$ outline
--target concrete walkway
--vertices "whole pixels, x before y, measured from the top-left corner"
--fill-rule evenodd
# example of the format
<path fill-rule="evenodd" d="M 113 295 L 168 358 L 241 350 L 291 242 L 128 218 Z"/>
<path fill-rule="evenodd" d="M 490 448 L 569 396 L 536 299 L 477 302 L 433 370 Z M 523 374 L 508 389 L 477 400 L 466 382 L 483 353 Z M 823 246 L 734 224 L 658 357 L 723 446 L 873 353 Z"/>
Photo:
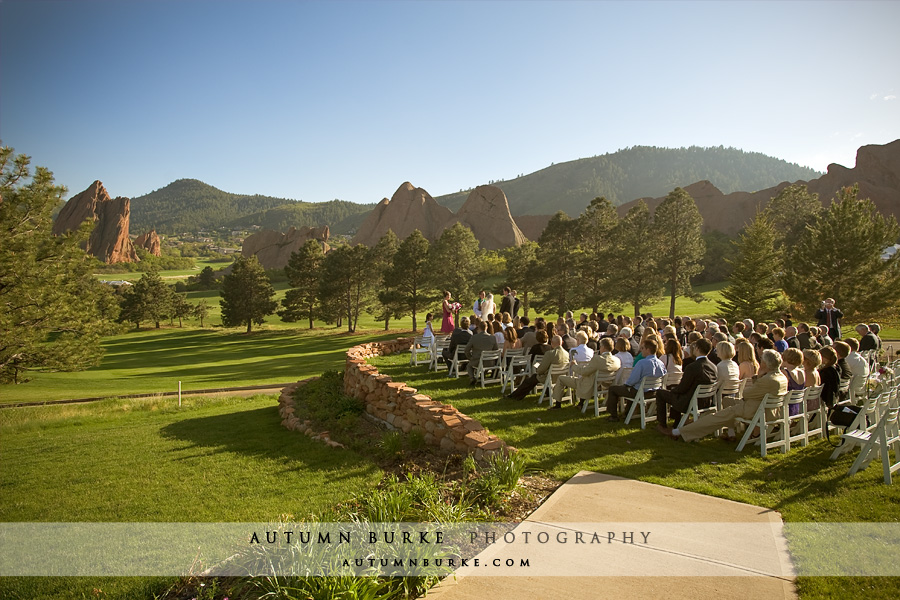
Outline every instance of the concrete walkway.
<path fill-rule="evenodd" d="M 700 600 L 797 598 L 794 571 L 782 532 L 781 516 L 772 510 L 632 480 L 582 470 L 558 489 L 540 508 L 514 530 L 515 536 L 494 543 L 478 555 L 481 568 L 469 565 L 428 592 L 428 597 L 437 600 L 521 600 L 555 598 L 614 598 L 618 600 L 655 598 Z M 510 558 L 516 565 L 504 569 L 492 568 L 493 564 L 505 565 Z M 549 543 L 534 543 L 542 531 Z M 521 559 L 528 559 L 528 568 L 520 566 Z M 522 543 L 528 531 L 530 543 Z"/>

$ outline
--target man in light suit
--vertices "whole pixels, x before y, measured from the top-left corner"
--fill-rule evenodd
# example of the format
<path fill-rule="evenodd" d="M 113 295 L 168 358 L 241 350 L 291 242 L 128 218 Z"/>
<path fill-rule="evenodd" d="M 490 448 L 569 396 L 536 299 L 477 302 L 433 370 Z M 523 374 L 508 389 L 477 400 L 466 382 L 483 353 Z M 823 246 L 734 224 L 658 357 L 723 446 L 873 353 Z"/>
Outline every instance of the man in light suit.
<path fill-rule="evenodd" d="M 742 399 L 732 405 L 714 413 L 706 415 L 680 429 L 659 429 L 662 433 L 676 439 L 680 438 L 687 442 L 699 439 L 721 428 L 734 428 L 736 418 L 751 419 L 758 409 L 761 402 L 766 395 L 784 396 L 787 392 L 787 380 L 780 370 L 782 361 L 781 356 L 776 350 L 763 350 L 759 371 L 751 383 L 746 386 Z M 776 414 L 767 414 L 767 420 L 774 419 Z"/>
<path fill-rule="evenodd" d="M 499 350 L 497 339 L 492 335 L 486 333 L 486 322 L 480 321 L 477 326 L 477 333 L 472 335 L 465 347 L 465 354 L 468 359 L 467 371 L 470 381 L 470 385 L 474 386 L 478 382 L 475 378 L 475 371 L 479 363 L 482 352 L 490 350 Z"/>
<path fill-rule="evenodd" d="M 823 302 L 819 310 L 816 311 L 815 315 L 818 320 L 818 325 L 825 325 L 828 329 L 828 334 L 831 339 L 835 341 L 841 339 L 841 334 L 840 319 L 844 316 L 842 312 L 835 307 L 835 300 L 832 298 L 826 298 Z"/>
<path fill-rule="evenodd" d="M 535 374 L 528 376 L 507 398 L 518 400 L 524 399 L 528 394 L 532 392 L 538 383 L 544 381 L 547 373 L 552 366 L 564 366 L 568 364 L 569 359 L 569 355 L 562 347 L 562 339 L 559 335 L 555 335 L 551 341 L 551 349 L 542 356 L 540 363 Z"/>
<path fill-rule="evenodd" d="M 586 365 L 576 365 L 573 369 L 574 376 L 562 375 L 558 378 L 559 384 L 553 388 L 553 400 L 556 405 L 560 405 L 565 387 L 575 387 L 576 395 L 579 399 L 579 408 L 583 406 L 584 401 L 593 397 L 595 375 L 599 377 L 615 373 L 620 367 L 620 360 L 612 354 L 613 342 L 611 338 L 605 338 L 599 341 L 599 350 Z M 608 388 L 611 383 L 605 382 L 602 387 Z"/>

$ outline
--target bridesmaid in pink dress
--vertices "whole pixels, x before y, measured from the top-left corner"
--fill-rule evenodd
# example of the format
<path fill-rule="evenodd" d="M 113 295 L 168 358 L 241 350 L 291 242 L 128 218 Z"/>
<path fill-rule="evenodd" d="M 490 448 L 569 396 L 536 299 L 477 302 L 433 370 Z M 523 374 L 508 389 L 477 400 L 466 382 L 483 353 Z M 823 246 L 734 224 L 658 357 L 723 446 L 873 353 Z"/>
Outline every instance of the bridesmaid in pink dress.
<path fill-rule="evenodd" d="M 441 333 L 446 334 L 452 333 L 455 328 L 453 317 L 450 306 L 451 295 L 449 291 L 443 291 L 443 298 L 442 306 L 443 310 L 443 316 L 441 329 Z"/>

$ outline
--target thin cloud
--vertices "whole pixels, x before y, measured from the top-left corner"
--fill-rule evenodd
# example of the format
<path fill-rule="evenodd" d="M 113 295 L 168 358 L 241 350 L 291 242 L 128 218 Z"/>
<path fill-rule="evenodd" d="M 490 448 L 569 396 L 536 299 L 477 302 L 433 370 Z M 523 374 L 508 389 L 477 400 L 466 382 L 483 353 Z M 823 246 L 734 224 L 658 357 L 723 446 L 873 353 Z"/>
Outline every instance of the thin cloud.
<path fill-rule="evenodd" d="M 874 93 L 869 96 L 869 100 L 874 100 L 878 98 L 879 94 L 875 93 Z"/>
<path fill-rule="evenodd" d="M 884 100 L 887 101 L 895 100 L 898 97 L 895 95 L 888 95 L 884 97 Z"/>

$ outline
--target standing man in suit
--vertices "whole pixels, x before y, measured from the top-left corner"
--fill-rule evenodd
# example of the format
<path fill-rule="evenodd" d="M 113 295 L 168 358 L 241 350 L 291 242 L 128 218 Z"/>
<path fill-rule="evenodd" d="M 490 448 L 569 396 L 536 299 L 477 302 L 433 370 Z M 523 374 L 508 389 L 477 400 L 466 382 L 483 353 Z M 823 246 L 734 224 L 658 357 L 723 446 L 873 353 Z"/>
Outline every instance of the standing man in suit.
<path fill-rule="evenodd" d="M 515 400 L 523 400 L 528 394 L 532 392 L 538 383 L 544 381 L 547 373 L 552 366 L 564 366 L 568 364 L 569 360 L 569 355 L 562 347 L 562 339 L 559 335 L 555 335 L 551 341 L 551 349 L 541 357 L 540 364 L 537 368 L 536 373 L 525 378 L 523 382 L 510 394 L 506 397 Z"/>
<path fill-rule="evenodd" d="M 499 349 L 496 337 L 486 333 L 486 322 L 479 321 L 477 327 L 477 333 L 472 336 L 465 347 L 465 354 L 468 359 L 467 371 L 470 381 L 470 385 L 473 386 L 478 382 L 475 378 L 475 371 L 483 351 Z"/>
<path fill-rule="evenodd" d="M 517 297 L 517 291 L 512 289 L 510 293 L 511 295 L 511 303 L 512 307 L 511 316 L 514 317 L 518 316 L 521 308 L 521 301 Z"/>
<path fill-rule="evenodd" d="M 732 405 L 714 413 L 708 414 L 680 429 L 660 429 L 661 433 L 690 442 L 701 438 L 721 428 L 734 428 L 736 418 L 752 419 L 765 395 L 782 396 L 787 393 L 787 378 L 780 370 L 782 359 L 780 354 L 774 350 L 763 350 L 759 372 L 745 388 L 742 399 Z M 777 415 L 767 413 L 767 420 L 773 420 Z"/>
<path fill-rule="evenodd" d="M 818 320 L 818 325 L 825 325 L 828 329 L 828 335 L 833 340 L 837 340 L 841 339 L 840 319 L 844 316 L 842 312 L 835 307 L 835 300 L 832 298 L 826 298 L 822 303 L 821 308 L 814 314 Z"/>
<path fill-rule="evenodd" d="M 504 313 L 509 313 L 512 317 L 512 303 L 510 294 L 511 290 L 508 286 L 503 288 L 502 299 L 500 305 L 498 314 L 501 315 Z"/>
<path fill-rule="evenodd" d="M 583 404 L 585 400 L 593 397 L 594 387 L 594 376 L 602 377 L 616 372 L 620 366 L 620 360 L 612 354 L 613 348 L 613 342 L 611 338 L 605 338 L 599 341 L 599 350 L 586 365 L 576 365 L 573 369 L 573 376 L 563 375 L 559 377 L 559 385 L 554 386 L 553 395 L 554 403 L 560 405 L 565 387 L 575 387 L 576 395 L 579 399 L 579 409 Z M 610 384 L 606 382 L 603 387 L 608 388 Z"/>
<path fill-rule="evenodd" d="M 656 395 L 658 428 L 665 429 L 667 425 L 666 404 L 671 407 L 670 415 L 677 426 L 683 414 L 688 408 L 696 388 L 700 385 L 715 383 L 717 379 L 717 368 L 708 357 L 712 349 L 710 341 L 702 337 L 690 346 L 690 351 L 695 360 L 684 368 L 681 382 L 671 390 L 662 389 L 658 390 Z M 699 408 L 708 408 L 708 406 L 702 406 Z"/>

